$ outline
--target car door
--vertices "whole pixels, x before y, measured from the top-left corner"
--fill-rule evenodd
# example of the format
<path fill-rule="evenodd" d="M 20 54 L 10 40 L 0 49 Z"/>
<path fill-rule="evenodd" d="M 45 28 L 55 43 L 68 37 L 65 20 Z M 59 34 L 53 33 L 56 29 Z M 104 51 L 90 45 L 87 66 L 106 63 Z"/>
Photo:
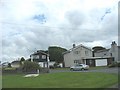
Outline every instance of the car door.
<path fill-rule="evenodd" d="M 83 65 L 76 65 L 76 70 L 81 70 L 82 66 Z"/>

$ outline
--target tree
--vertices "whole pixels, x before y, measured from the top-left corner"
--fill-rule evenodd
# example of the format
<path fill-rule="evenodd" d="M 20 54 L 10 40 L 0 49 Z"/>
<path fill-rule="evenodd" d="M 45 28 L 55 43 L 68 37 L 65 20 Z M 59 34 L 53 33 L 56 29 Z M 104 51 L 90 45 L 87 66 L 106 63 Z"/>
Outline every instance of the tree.
<path fill-rule="evenodd" d="M 49 55 L 50 61 L 54 61 L 58 63 L 63 63 L 64 57 L 63 59 L 63 54 L 62 53 L 68 50 L 65 49 L 60 47 L 52 46 L 48 48 L 48 50 L 50 57 Z"/>
<path fill-rule="evenodd" d="M 22 65 L 25 60 L 23 56 L 20 60 L 20 64 Z"/>
<path fill-rule="evenodd" d="M 9 64 L 8 62 L 8 67 L 11 68 L 12 67 L 10 62 Z"/>

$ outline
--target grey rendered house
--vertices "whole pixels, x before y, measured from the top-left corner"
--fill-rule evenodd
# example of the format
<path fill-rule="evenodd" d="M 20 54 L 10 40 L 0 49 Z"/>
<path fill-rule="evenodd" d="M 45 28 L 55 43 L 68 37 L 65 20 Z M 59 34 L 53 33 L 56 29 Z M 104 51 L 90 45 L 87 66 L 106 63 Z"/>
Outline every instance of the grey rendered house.
<path fill-rule="evenodd" d="M 74 43 L 73 45 L 73 46 L 74 47 L 69 50 L 63 53 L 64 57 L 64 59 L 65 67 L 69 67 L 74 65 L 77 64 L 82 63 L 86 64 L 86 60 L 83 59 L 86 58 L 92 57 L 92 50 L 91 49 L 87 47 L 82 45 L 82 44 L 77 46 L 76 47 Z"/>
<path fill-rule="evenodd" d="M 74 43 L 73 48 L 63 53 L 64 57 L 64 59 L 65 67 L 69 67 L 74 65 L 76 64 L 80 64 L 80 63 L 89 65 L 90 66 L 106 66 L 110 64 L 115 61 L 116 62 L 118 62 L 120 57 L 120 55 L 118 55 L 120 51 L 120 46 L 116 46 L 118 45 L 114 42 L 112 42 L 111 47 L 112 48 L 108 49 L 100 50 L 94 53 L 94 58 L 93 55 L 92 49 L 89 48 L 81 44 L 82 45 L 75 46 L 75 45 Z"/>
<path fill-rule="evenodd" d="M 95 55 L 94 53 L 95 57 L 104 57 L 102 58 L 109 57 L 110 57 L 114 60 L 112 61 L 119 62 L 120 54 L 119 56 L 120 50 L 120 46 L 117 46 L 116 42 L 114 40 L 111 45 L 111 48 L 103 50 L 100 50 L 96 52 L 95 51 Z"/>

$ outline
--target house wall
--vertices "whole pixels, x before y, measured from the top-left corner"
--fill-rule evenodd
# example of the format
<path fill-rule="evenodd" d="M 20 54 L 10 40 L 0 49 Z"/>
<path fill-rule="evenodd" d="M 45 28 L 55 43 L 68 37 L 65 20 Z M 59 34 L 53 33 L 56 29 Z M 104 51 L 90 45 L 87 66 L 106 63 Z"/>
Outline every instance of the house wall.
<path fill-rule="evenodd" d="M 115 42 L 112 42 L 110 50 L 104 51 L 99 52 L 99 51 L 94 54 L 96 58 L 97 57 L 114 57 L 114 61 L 118 62 L 120 58 L 120 47 L 118 46 L 117 45 Z"/>
<path fill-rule="evenodd" d="M 21 66 L 17 64 L 11 64 L 11 67 L 15 68 L 19 68 Z"/>
<path fill-rule="evenodd" d="M 80 47 L 74 48 L 69 52 L 71 53 L 68 53 L 64 54 L 64 57 L 65 67 L 69 67 L 74 65 L 78 63 L 87 63 L 83 61 L 83 58 L 92 57 L 92 51 L 91 50 L 86 48 L 82 46 L 78 46 Z"/>
<path fill-rule="evenodd" d="M 70 53 L 68 53 L 64 55 L 64 59 L 65 67 L 69 67 L 73 65 L 74 65 L 73 56 L 72 58 L 73 54 L 72 52 Z"/>
<path fill-rule="evenodd" d="M 108 50 L 106 51 L 96 52 L 94 53 L 95 57 L 105 57 L 110 56 L 110 54 Z"/>
<path fill-rule="evenodd" d="M 118 58 L 118 52 L 119 54 L 120 50 L 117 45 L 111 45 L 110 53 L 112 54 L 112 57 L 114 57 L 114 61 L 118 61 L 118 60 L 120 56 Z"/>

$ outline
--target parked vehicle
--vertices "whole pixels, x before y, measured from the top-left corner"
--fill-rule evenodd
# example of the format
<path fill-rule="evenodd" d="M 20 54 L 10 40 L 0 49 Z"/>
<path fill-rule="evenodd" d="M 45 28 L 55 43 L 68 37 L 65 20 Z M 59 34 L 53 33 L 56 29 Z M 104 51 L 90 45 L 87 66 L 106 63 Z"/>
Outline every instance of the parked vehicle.
<path fill-rule="evenodd" d="M 82 64 L 78 64 L 69 68 L 71 69 L 69 70 L 88 70 L 89 69 L 89 65 Z"/>

